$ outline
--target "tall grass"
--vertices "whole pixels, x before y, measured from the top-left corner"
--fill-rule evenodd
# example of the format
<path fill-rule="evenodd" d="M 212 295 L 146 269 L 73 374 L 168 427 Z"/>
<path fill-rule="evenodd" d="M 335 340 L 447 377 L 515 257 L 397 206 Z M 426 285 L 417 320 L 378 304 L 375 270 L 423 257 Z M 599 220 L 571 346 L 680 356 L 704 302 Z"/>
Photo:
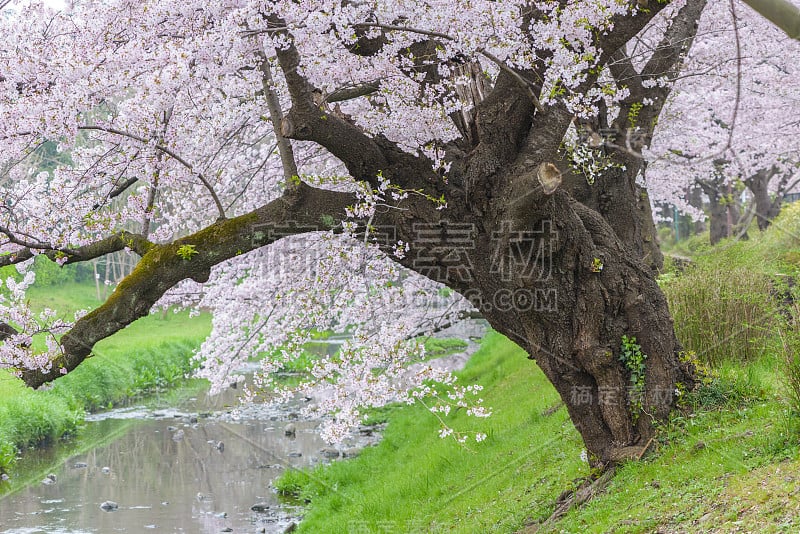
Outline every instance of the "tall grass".
<path fill-rule="evenodd" d="M 780 215 L 765 232 L 751 229 L 751 238 L 746 241 L 726 240 L 714 247 L 697 245 L 697 238 L 690 241 L 694 246 L 691 252 L 693 264 L 682 273 L 673 272 L 662 278 L 662 285 L 675 321 L 675 331 L 687 349 L 696 352 L 702 362 L 718 367 L 723 361 L 753 361 L 763 355 L 783 350 L 781 341 L 773 333 L 781 326 L 783 319 L 778 313 L 782 305 L 780 293 L 789 293 L 785 282 L 800 275 L 800 202 L 785 207 Z"/>
<path fill-rule="evenodd" d="M 73 372 L 57 381 L 47 390 L 32 390 L 8 372 L 0 371 L 0 472 L 12 463 L 19 452 L 29 447 L 48 443 L 74 433 L 78 428 L 86 412 L 109 408 L 146 394 L 161 390 L 176 384 L 192 371 L 191 357 L 194 348 L 199 345 L 200 339 L 188 339 L 182 342 L 171 341 L 143 348 L 132 345 L 126 350 L 109 350 L 89 359 Z"/>
<path fill-rule="evenodd" d="M 663 286 L 675 324 L 676 333 L 687 350 L 694 351 L 702 362 L 715 366 L 726 360 L 752 361 L 764 354 L 777 321 L 777 310 L 771 294 L 772 283 L 768 275 L 743 266 L 724 267 L 718 264 L 704 264 L 692 267 L 680 275 L 673 277 Z"/>
<path fill-rule="evenodd" d="M 778 368 L 781 373 L 781 385 L 783 389 L 787 410 L 789 429 L 794 435 L 800 435 L 800 333 L 798 329 L 800 325 L 800 302 L 795 300 L 785 309 L 785 324 L 776 332 L 779 343 L 778 350 L 784 355 L 780 360 Z M 795 291 L 794 298 L 800 298 Z"/>
<path fill-rule="evenodd" d="M 12 451 L 57 439 L 63 435 L 74 431 L 82 418 L 82 413 L 71 407 L 68 403 L 49 394 L 29 390 L 17 380 L 6 374 L 0 378 L 0 439 L 0 450 L 7 452 L 2 455 L 7 462 L 13 460 Z"/>

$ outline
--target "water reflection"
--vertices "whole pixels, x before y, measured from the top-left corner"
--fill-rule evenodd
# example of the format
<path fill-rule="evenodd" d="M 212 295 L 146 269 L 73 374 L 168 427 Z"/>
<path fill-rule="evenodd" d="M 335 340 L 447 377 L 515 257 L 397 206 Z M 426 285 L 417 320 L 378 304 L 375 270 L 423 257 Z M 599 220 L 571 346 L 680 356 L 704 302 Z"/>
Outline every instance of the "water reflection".
<path fill-rule="evenodd" d="M 290 520 L 286 510 L 281 510 L 268 484 L 287 466 L 307 466 L 325 445 L 314 430 L 316 423 L 296 421 L 297 437 L 293 440 L 283 434 L 285 422 L 276 416 L 274 421 L 249 421 L 227 422 L 215 417 L 196 419 L 187 412 L 165 413 L 159 418 L 148 412 L 150 420 L 105 419 L 89 423 L 85 437 L 121 434 L 117 439 L 62 461 L 60 469 L 54 470 L 57 482 L 49 485 L 38 483 L 0 500 L 0 532 L 7 534 L 49 533 L 164 532 L 218 533 L 229 527 L 235 532 L 282 532 Z M 57 458 L 59 446 L 27 456 L 12 475 L 17 478 Z M 258 514 L 249 509 L 257 502 L 270 504 L 270 514 Z M 106 512 L 99 507 L 105 500 L 118 503 L 118 511 Z"/>

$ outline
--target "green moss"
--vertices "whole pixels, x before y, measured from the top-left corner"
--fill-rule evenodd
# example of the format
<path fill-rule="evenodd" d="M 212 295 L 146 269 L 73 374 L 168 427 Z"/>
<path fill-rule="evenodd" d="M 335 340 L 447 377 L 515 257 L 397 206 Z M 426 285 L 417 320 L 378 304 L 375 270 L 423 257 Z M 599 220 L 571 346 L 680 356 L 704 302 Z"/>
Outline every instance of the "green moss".
<path fill-rule="evenodd" d="M 218 221 L 199 231 L 175 242 L 179 246 L 185 243 L 197 243 L 200 247 L 205 248 L 210 244 L 223 244 L 232 243 L 239 240 L 244 236 L 248 236 L 249 240 L 254 243 L 258 242 L 254 231 L 259 222 L 259 216 L 257 212 L 251 212 L 234 218 Z"/>

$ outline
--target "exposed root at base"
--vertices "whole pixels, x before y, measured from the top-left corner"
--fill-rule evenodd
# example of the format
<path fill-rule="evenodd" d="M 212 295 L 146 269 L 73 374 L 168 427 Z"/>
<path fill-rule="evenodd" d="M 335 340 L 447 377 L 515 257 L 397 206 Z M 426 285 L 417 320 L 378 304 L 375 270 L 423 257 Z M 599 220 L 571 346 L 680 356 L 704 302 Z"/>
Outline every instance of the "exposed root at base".
<path fill-rule="evenodd" d="M 604 492 L 606 487 L 613 477 L 616 471 L 616 467 L 611 467 L 606 470 L 596 479 L 588 478 L 583 481 L 576 489 L 572 490 L 566 491 L 560 495 L 556 502 L 556 507 L 552 514 L 542 525 L 546 525 L 557 521 L 567 514 L 574 507 L 579 507 L 589 501 L 596 496 Z"/>
<path fill-rule="evenodd" d="M 639 461 L 649 449 L 655 438 L 651 437 L 643 446 L 636 445 L 613 449 L 610 454 L 611 459 L 604 467 L 598 466 L 602 470 L 598 476 L 588 476 L 574 489 L 564 491 L 556 500 L 556 505 L 552 514 L 544 521 L 540 523 L 531 523 L 527 524 L 515 534 L 532 534 L 538 532 L 541 528 L 549 526 L 558 521 L 572 509 L 581 506 L 602 493 L 615 474 L 617 465 L 626 461 Z M 561 407 L 557 404 L 556 408 Z"/>
<path fill-rule="evenodd" d="M 577 488 L 563 492 L 556 501 L 556 507 L 550 517 L 541 523 L 536 523 L 528 524 L 516 534 L 532 534 L 539 531 L 542 528 L 551 525 L 559 520 L 569 512 L 572 508 L 581 506 L 600 494 L 604 492 L 606 487 L 615 474 L 616 468 L 612 466 L 607 469 L 597 478 L 587 477 Z"/>

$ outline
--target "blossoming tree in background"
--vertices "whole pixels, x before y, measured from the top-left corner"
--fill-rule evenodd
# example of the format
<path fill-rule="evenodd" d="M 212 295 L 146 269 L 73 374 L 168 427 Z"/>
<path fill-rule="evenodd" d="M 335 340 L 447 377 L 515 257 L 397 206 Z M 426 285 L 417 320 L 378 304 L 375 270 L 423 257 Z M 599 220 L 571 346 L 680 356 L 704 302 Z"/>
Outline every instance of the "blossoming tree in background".
<path fill-rule="evenodd" d="M 711 238 L 712 244 L 731 234 L 728 218 L 728 210 L 736 204 L 737 182 L 750 189 L 753 200 L 748 211 L 742 215 L 741 227 L 745 228 L 754 218 L 761 229 L 766 228 L 779 211 L 783 195 L 794 188 L 800 179 L 800 146 L 797 142 L 800 126 L 796 113 L 800 106 L 796 85 L 791 80 L 797 77 L 800 67 L 800 45 L 749 8 L 721 2 L 709 5 L 702 17 L 697 42 L 688 55 L 669 102 L 662 115 L 653 144 L 648 154 L 647 186 L 654 200 L 669 201 L 690 212 L 698 213 L 688 202 L 693 187 L 700 187 L 709 200 Z M 730 24 L 733 15 L 737 24 Z"/>

